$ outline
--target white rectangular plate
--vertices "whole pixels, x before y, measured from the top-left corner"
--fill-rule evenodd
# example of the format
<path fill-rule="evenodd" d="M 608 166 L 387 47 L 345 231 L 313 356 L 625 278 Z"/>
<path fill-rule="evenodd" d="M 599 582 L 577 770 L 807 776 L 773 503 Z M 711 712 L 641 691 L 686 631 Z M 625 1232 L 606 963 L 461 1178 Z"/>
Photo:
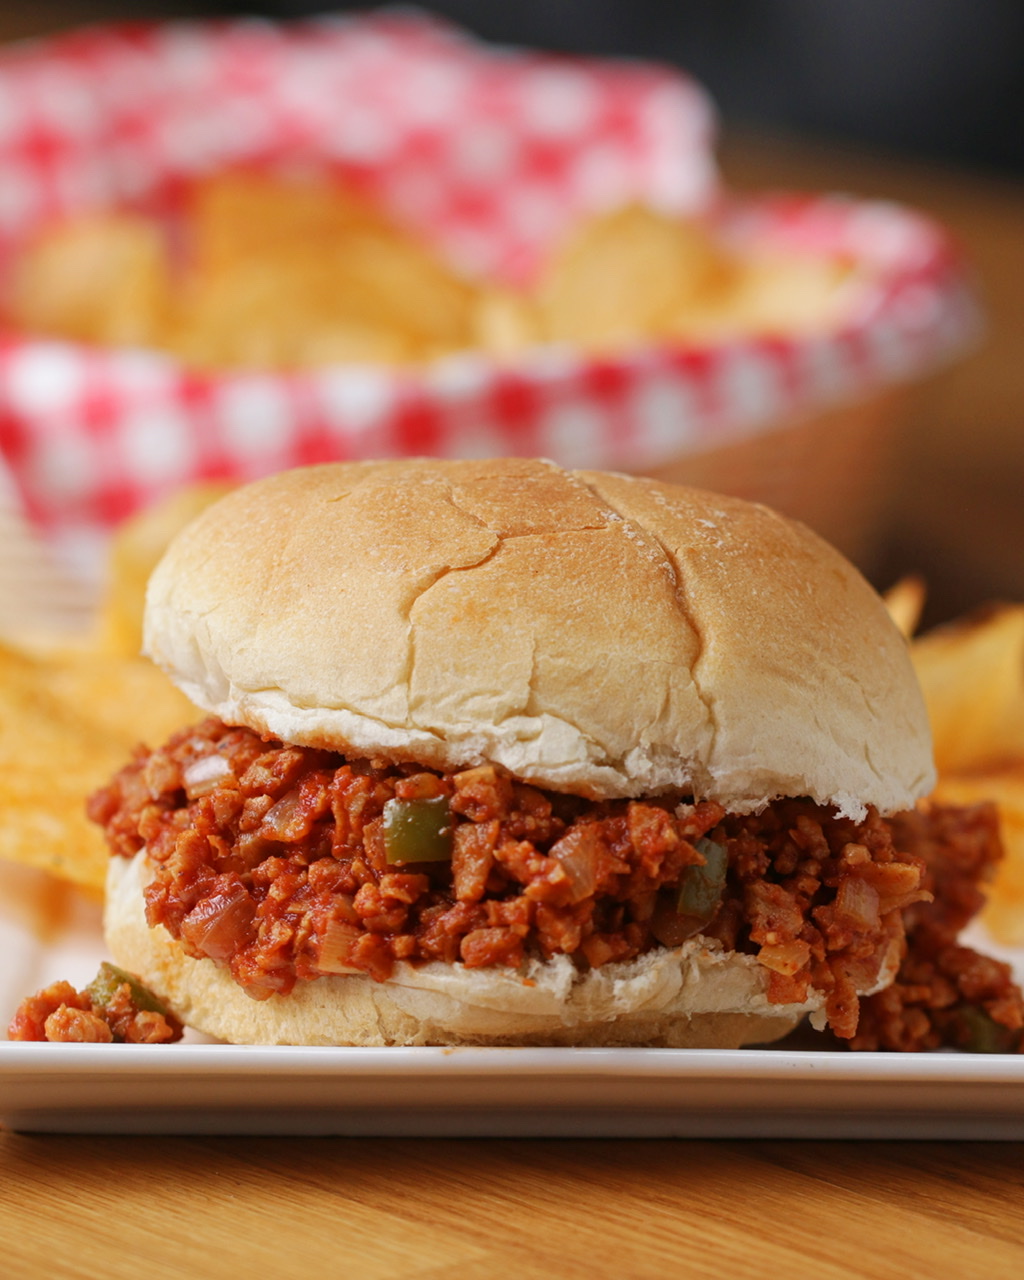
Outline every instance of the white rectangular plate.
<path fill-rule="evenodd" d="M 193 1041 L 171 1046 L 0 1043 L 0 1123 L 19 1130 L 75 1132 L 511 1136 L 1024 1139 L 1024 1056 L 886 1055 L 771 1050 L 707 1051 L 641 1049 L 366 1049 L 227 1046 Z M 103 957 L 98 907 L 35 873 L 7 866 L 0 873 L 0 1015 L 5 1026 L 20 998 L 61 976 L 84 986 Z M 1024 953 L 1005 953 L 1024 974 Z"/>
<path fill-rule="evenodd" d="M 0 1044 L 0 1114 L 12 1129 L 72 1132 L 512 1136 L 1024 1139 L 1024 1057 L 967 1058 L 951 1054 L 890 1056 L 750 1050 L 731 1051 L 556 1049 L 356 1049 L 262 1048 L 223 1045 L 137 1046 Z"/>

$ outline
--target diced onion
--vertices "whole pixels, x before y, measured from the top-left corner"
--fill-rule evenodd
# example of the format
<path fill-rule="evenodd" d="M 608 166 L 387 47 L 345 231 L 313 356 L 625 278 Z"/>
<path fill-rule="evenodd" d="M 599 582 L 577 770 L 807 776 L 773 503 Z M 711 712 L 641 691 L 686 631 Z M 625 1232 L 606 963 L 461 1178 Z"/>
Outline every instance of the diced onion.
<path fill-rule="evenodd" d="M 183 776 L 186 792 L 190 799 L 195 799 L 214 789 L 219 782 L 232 773 L 231 766 L 225 757 L 219 754 L 214 754 L 197 759 L 185 769 Z"/>
<path fill-rule="evenodd" d="M 595 831 L 595 823 L 573 827 L 551 847 L 549 856 L 558 862 L 569 880 L 572 904 L 594 895 L 598 880 L 598 862 L 602 847 L 601 842 Z"/>
<path fill-rule="evenodd" d="M 801 970 L 809 961 L 811 952 L 809 944 L 803 940 L 797 939 L 792 941 L 762 946 L 757 956 L 758 962 L 773 971 L 786 976 L 791 976 Z"/>
<path fill-rule="evenodd" d="M 353 946 L 363 932 L 356 926 L 337 919 L 333 919 L 328 922 L 319 942 L 316 963 L 318 969 L 323 973 L 340 974 L 356 971 L 347 963 Z"/>
<path fill-rule="evenodd" d="M 845 877 L 840 883 L 836 898 L 836 913 L 862 930 L 872 930 L 878 928 L 880 921 L 880 896 L 876 888 L 864 878 L 855 875 Z"/>
<path fill-rule="evenodd" d="M 242 946 L 248 943 L 252 935 L 255 905 L 243 885 L 238 884 L 200 900 L 181 924 L 181 934 L 185 941 L 202 954 L 222 963 L 228 962 Z"/>

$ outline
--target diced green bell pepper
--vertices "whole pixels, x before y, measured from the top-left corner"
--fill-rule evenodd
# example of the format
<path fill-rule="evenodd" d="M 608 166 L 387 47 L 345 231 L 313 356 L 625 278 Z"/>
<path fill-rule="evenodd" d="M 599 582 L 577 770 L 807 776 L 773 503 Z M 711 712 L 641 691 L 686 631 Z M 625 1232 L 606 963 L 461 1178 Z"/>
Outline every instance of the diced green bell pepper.
<path fill-rule="evenodd" d="M 443 796 L 431 799 L 405 801 L 393 799 L 385 803 L 383 814 L 383 834 L 387 864 L 400 864 L 451 860 L 452 855 L 453 835 L 453 822 L 448 799 Z"/>
<path fill-rule="evenodd" d="M 129 987 L 132 1001 L 137 1009 L 155 1012 L 166 1015 L 168 1011 L 167 1007 L 133 975 L 108 962 L 102 962 L 96 976 L 86 989 L 89 999 L 98 1007 L 106 1007 L 114 998 L 119 988 L 126 983 Z"/>
<path fill-rule="evenodd" d="M 974 1053 L 1005 1053 L 1014 1051 L 1014 1033 L 999 1024 L 983 1009 L 978 1006 L 964 1003 L 957 1011 L 969 1035 L 962 1046 L 966 1051 Z"/>
<path fill-rule="evenodd" d="M 681 878 L 677 906 L 678 914 L 695 919 L 702 924 L 707 923 L 714 917 L 720 905 L 725 888 L 728 863 L 727 851 L 723 846 L 703 837 L 695 842 L 694 847 L 705 856 L 705 865 L 688 867 Z"/>

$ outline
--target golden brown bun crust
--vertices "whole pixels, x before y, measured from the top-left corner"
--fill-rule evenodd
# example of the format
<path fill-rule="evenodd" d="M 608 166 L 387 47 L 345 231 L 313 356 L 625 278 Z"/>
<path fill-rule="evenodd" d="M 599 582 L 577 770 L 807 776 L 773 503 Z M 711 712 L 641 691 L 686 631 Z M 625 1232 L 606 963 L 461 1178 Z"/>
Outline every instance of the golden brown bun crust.
<path fill-rule="evenodd" d="M 532 965 L 527 975 L 503 969 L 468 970 L 461 964 L 399 965 L 393 978 L 381 984 L 363 974 L 335 975 L 299 983 L 290 994 L 256 1002 L 210 959 L 191 959 L 162 927 L 149 928 L 144 912 L 145 855 L 133 859 L 111 858 L 105 913 L 105 938 L 116 963 L 136 974 L 192 1028 L 233 1043 L 320 1045 L 644 1045 L 684 1048 L 734 1048 L 781 1038 L 823 1002 L 817 995 L 802 1005 L 770 1005 L 766 999 L 767 971 L 751 956 L 723 952 L 718 944 L 696 938 L 677 950 L 658 949 L 627 964 L 606 966 L 581 977 L 566 956 Z"/>
<path fill-rule="evenodd" d="M 606 798 L 683 791 L 721 800 L 731 811 L 752 811 L 780 795 L 805 795 L 856 817 L 871 803 L 885 813 L 905 809 L 931 788 L 933 776 L 927 719 L 906 648 L 877 595 L 841 556 L 806 529 L 760 506 L 654 481 L 593 472 L 571 472 L 531 459 L 458 462 L 411 460 L 330 465 L 287 472 L 239 490 L 209 509 L 175 541 L 151 580 L 146 619 L 146 649 L 197 704 L 227 720 L 288 741 L 451 768 L 491 761 L 543 786 Z"/>

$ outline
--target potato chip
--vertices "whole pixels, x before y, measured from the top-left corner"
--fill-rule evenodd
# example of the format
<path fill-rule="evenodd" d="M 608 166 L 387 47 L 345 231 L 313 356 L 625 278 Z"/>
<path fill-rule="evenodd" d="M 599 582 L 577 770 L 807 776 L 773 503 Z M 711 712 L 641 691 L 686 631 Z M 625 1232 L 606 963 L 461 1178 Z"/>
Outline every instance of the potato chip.
<path fill-rule="evenodd" d="M 127 213 L 97 213 L 61 223 L 41 235 L 15 265 L 9 306 L 15 324 L 28 331 L 61 336 L 75 340 L 112 345 L 154 345 L 159 342 L 170 305 L 170 281 L 166 247 L 161 229 L 153 221 Z"/>
<path fill-rule="evenodd" d="M 334 182 L 291 183 L 255 175 L 227 175 L 198 185 L 191 228 L 192 266 L 185 281 L 169 345 L 185 362 L 202 367 L 302 368 L 337 363 L 408 363 L 469 345 L 474 291 L 413 237 L 392 225 L 366 202 Z"/>
<path fill-rule="evenodd" d="M 905 576 L 885 592 L 883 598 L 891 618 L 903 636 L 909 639 L 917 629 L 927 595 L 924 580 L 916 576 Z"/>
<path fill-rule="evenodd" d="M 330 273 L 322 276 L 325 301 L 340 309 L 342 314 L 363 317 L 369 322 L 397 329 L 428 349 L 455 349 L 468 345 L 471 331 L 473 291 L 416 241 L 382 222 L 377 226 L 355 226 L 329 259 Z"/>
<path fill-rule="evenodd" d="M 499 360 L 516 355 L 541 341 L 541 331 L 535 305 L 526 294 L 496 287 L 483 287 L 477 296 L 473 318 L 473 344 Z"/>
<path fill-rule="evenodd" d="M 154 664 L 140 657 L 127 659 L 85 650 L 74 650 L 55 655 L 41 666 L 48 693 L 73 709 L 101 734 L 117 738 L 122 744 L 122 764 L 129 753 L 140 741 L 156 747 L 177 729 L 196 719 L 201 713 Z"/>
<path fill-rule="evenodd" d="M 97 887 L 103 884 L 107 856 L 100 833 L 85 819 L 83 799 L 101 779 L 106 767 L 122 757 L 123 745 L 95 732 L 95 727 L 46 691 L 45 668 L 30 659 L 0 647 L 0 857 L 49 870 L 70 880 Z"/>
<path fill-rule="evenodd" d="M 177 491 L 165 499 L 125 521 L 114 534 L 109 557 L 108 584 L 101 606 L 98 628 L 98 645 L 106 653 L 133 657 L 139 654 L 142 640 L 142 620 L 146 586 L 151 572 L 174 536 L 197 515 L 231 488 L 226 482 L 193 485 Z"/>
<path fill-rule="evenodd" d="M 691 301 L 716 294 L 727 283 L 728 263 L 709 233 L 701 225 L 662 215 L 642 206 L 630 206 L 593 220 L 578 230 L 553 259 L 536 293 L 543 334 L 551 340 L 576 342 L 586 347 L 607 348 L 667 332 L 673 316 Z"/>
<path fill-rule="evenodd" d="M 42 869 L 84 886 L 103 887 L 108 852 L 99 831 L 85 816 L 85 798 L 125 764 L 138 743 L 159 744 L 178 728 L 198 718 L 199 713 L 158 668 L 138 657 L 145 586 L 149 573 L 176 532 L 229 487 L 221 484 L 189 487 L 126 523 L 115 536 L 111 556 L 111 581 L 94 645 L 60 649 L 51 644 L 33 654 L 0 645 L 0 859 Z"/>
<path fill-rule="evenodd" d="M 146 345 L 167 349 L 191 366 L 203 368 L 301 368 L 341 362 L 394 364 L 421 361 L 471 344 L 475 291 L 413 236 L 394 225 L 369 202 L 335 180 L 292 181 L 254 173 L 226 173 L 196 182 L 180 224 L 171 228 L 135 213 L 92 213 L 50 228 L 23 255 L 17 267 L 11 308 L 13 322 L 27 331 L 108 345 Z"/>
<path fill-rule="evenodd" d="M 912 656 L 929 711 L 938 770 L 942 776 L 989 770 L 1024 757 L 1024 606 L 997 606 L 966 620 L 936 630 L 913 642 Z"/>
<path fill-rule="evenodd" d="M 186 220 L 190 256 L 199 275 L 212 275 L 246 266 L 254 261 L 275 260 L 288 256 L 298 245 L 314 252 L 333 244 L 355 223 L 374 220 L 372 209 L 339 183 L 320 181 L 292 181 L 256 172 L 233 171 L 211 176 L 197 183 L 191 192 Z"/>
<path fill-rule="evenodd" d="M 835 323 L 848 308 L 845 287 L 851 279 L 851 264 L 844 259 L 804 253 L 755 252 L 736 259 L 732 285 L 722 310 L 718 333 L 776 335 L 820 331 Z M 686 332 L 686 313 L 677 318 L 676 332 Z"/>
<path fill-rule="evenodd" d="M 492 281 L 464 281 L 414 235 L 396 225 L 364 195 L 330 177 L 294 178 L 237 170 L 197 180 L 173 226 L 127 213 L 88 215 L 47 232 L 22 263 L 15 322 L 39 332 L 96 342 L 143 343 L 166 349 L 192 368 L 303 369 L 335 364 L 407 365 L 474 347 L 502 360 L 543 341 L 571 342 L 600 353 L 651 340 L 720 340 L 746 334 L 794 333 L 829 325 L 847 305 L 851 263 L 828 255 L 729 245 L 703 221 L 669 216 L 637 203 L 579 223 L 528 291 L 514 293 Z"/>
<path fill-rule="evenodd" d="M 339 277 L 339 269 L 330 255 L 294 254 L 290 260 L 256 260 L 234 270 L 198 277 L 184 299 L 176 328 L 169 339 L 170 348 L 191 366 L 210 368 L 298 368 L 330 362 L 337 358 L 390 364 L 411 361 L 418 355 L 417 339 L 391 324 L 372 315 L 372 306 Z M 356 335 L 346 343 L 338 342 L 338 334 Z"/>
<path fill-rule="evenodd" d="M 0 646 L 0 858 L 46 870 L 81 885 L 103 887 L 108 853 L 100 832 L 85 816 L 85 798 L 122 767 L 138 742 L 160 743 L 176 728 L 197 718 L 197 711 L 154 666 L 140 659 L 101 658 L 87 652 L 69 653 L 57 658 L 35 659 Z"/>

